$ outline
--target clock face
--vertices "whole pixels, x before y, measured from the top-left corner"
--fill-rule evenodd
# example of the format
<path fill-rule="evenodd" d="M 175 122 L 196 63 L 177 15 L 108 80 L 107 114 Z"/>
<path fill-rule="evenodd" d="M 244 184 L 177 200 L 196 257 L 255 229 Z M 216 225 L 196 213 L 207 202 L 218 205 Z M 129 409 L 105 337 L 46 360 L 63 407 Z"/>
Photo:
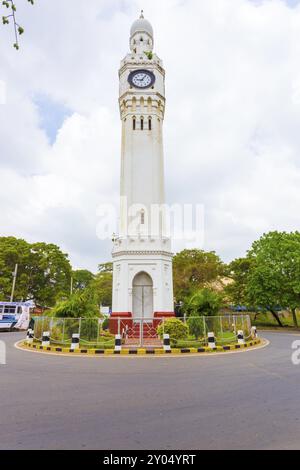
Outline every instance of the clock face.
<path fill-rule="evenodd" d="M 143 89 L 151 87 L 155 82 L 155 76 L 152 72 L 145 70 L 136 70 L 138 71 L 131 72 L 128 79 L 129 83 L 134 87 Z"/>

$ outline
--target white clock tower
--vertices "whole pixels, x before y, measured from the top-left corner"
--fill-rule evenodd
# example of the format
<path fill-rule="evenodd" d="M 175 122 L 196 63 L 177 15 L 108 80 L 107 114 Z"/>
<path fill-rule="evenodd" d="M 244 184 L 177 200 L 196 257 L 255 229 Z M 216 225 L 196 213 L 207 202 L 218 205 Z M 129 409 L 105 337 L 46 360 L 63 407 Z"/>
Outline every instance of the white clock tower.
<path fill-rule="evenodd" d="M 130 35 L 130 52 L 121 63 L 119 72 L 120 88 L 119 106 L 122 123 L 121 182 L 121 199 L 119 235 L 114 239 L 113 258 L 114 270 L 113 293 L 113 310 L 112 319 L 123 318 L 141 320 L 150 323 L 165 317 L 174 316 L 171 240 L 166 236 L 165 219 L 164 159 L 163 148 L 163 126 L 165 106 L 165 73 L 162 62 L 153 51 L 154 39 L 152 26 L 144 17 L 142 12 L 141 17 L 132 24 Z"/>

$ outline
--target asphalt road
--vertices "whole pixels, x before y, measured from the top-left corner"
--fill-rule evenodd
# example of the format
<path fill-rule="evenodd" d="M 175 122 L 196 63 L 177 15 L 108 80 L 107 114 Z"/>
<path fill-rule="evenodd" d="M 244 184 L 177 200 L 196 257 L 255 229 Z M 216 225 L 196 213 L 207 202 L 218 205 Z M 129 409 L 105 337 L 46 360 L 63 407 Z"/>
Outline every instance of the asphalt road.
<path fill-rule="evenodd" d="M 0 365 L 0 449 L 80 449 L 121 450 L 252 449 L 300 449 L 300 367 L 291 363 L 292 342 L 299 337 L 278 333 L 263 334 L 272 343 L 267 348 L 239 354 L 209 357 L 147 358 L 74 358 L 50 356 L 16 350 L 13 344 L 24 335 L 3 333 L 0 337 L 7 345 L 7 366 Z"/>

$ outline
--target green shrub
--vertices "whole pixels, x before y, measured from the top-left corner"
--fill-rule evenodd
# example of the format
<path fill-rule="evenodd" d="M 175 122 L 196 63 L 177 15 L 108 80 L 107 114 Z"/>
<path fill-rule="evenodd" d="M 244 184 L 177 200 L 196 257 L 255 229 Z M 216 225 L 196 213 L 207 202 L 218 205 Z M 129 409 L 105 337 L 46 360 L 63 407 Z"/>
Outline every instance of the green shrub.
<path fill-rule="evenodd" d="M 58 326 L 53 326 L 51 329 L 51 340 L 53 341 L 62 342 L 63 340 L 63 335 L 62 328 Z"/>
<path fill-rule="evenodd" d="M 159 326 L 157 330 L 159 337 L 162 338 L 164 334 L 168 334 L 170 335 L 170 339 L 172 344 L 176 344 L 178 340 L 186 339 L 188 337 L 189 331 L 188 325 L 184 324 L 181 320 L 175 319 L 170 319 L 166 321 Z"/>
<path fill-rule="evenodd" d="M 64 318 L 96 318 L 100 316 L 99 308 L 95 297 L 94 293 L 87 289 L 82 292 L 77 292 L 71 296 L 67 301 L 60 302 L 54 307 L 50 313 L 51 317 Z"/>
<path fill-rule="evenodd" d="M 206 288 L 195 291 L 190 298 L 187 303 L 187 311 L 190 316 L 217 316 L 222 305 L 222 296 L 218 293 Z"/>
<path fill-rule="evenodd" d="M 102 327 L 103 331 L 107 331 L 109 328 L 109 318 L 105 318 L 102 324 Z"/>
<path fill-rule="evenodd" d="M 204 324 L 203 317 L 199 316 L 195 316 L 188 318 L 187 324 L 188 324 L 190 334 L 195 336 L 195 337 L 197 341 L 200 337 L 205 335 L 205 328 Z"/>

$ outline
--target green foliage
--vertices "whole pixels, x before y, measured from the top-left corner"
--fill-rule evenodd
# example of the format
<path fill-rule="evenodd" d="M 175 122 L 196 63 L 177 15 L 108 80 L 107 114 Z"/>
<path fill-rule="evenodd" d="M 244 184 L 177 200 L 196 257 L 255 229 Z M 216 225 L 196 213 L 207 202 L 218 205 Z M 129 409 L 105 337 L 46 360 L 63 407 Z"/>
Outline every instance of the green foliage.
<path fill-rule="evenodd" d="M 227 276 L 232 279 L 233 282 L 229 285 L 225 287 L 225 293 L 229 300 L 235 305 L 244 305 L 246 306 L 249 300 L 247 296 L 247 285 L 248 279 L 253 261 L 250 257 L 246 258 L 239 258 L 233 261 L 229 264 L 227 269 L 228 271 Z"/>
<path fill-rule="evenodd" d="M 13 24 L 15 36 L 15 42 L 12 46 L 17 50 L 19 50 L 19 46 L 18 37 L 24 33 L 24 28 L 17 23 L 16 16 L 16 12 L 17 10 L 15 0 L 3 0 L 2 2 L 2 6 L 10 10 L 9 14 L 2 16 L 2 21 L 3 25 L 6 25 L 10 23 L 9 19 L 11 18 Z M 26 0 L 32 5 L 34 5 L 34 0 Z"/>
<path fill-rule="evenodd" d="M 99 324 L 99 320 L 96 318 L 85 318 L 81 320 L 81 325 L 80 334 L 81 340 L 85 339 L 83 340 L 90 342 L 94 341 L 96 342 L 98 337 L 100 325 Z"/>
<path fill-rule="evenodd" d="M 78 292 L 74 294 L 67 300 L 59 302 L 49 313 L 50 317 L 65 318 L 95 318 L 100 317 L 99 309 L 96 298 L 95 294 L 91 289 L 87 289 L 82 292 Z"/>
<path fill-rule="evenodd" d="M 217 316 L 222 305 L 222 296 L 218 293 L 206 288 L 199 290 L 192 294 L 186 304 L 186 309 L 187 313 L 191 316 Z"/>
<path fill-rule="evenodd" d="M 75 292 L 84 290 L 90 286 L 92 282 L 95 278 L 94 274 L 87 270 L 77 270 L 72 272 L 73 284 L 73 291 Z"/>
<path fill-rule="evenodd" d="M 109 318 L 105 318 L 102 324 L 102 328 L 104 332 L 105 331 L 109 330 Z"/>
<path fill-rule="evenodd" d="M 163 338 L 163 334 L 169 334 L 172 344 L 176 343 L 176 341 L 180 340 L 185 339 L 187 338 L 189 333 L 189 329 L 187 325 L 185 324 L 180 320 L 173 318 L 175 319 L 170 319 L 165 321 L 164 324 L 162 324 L 158 327 L 157 332 L 160 338 Z"/>
<path fill-rule="evenodd" d="M 71 277 L 71 266 L 67 254 L 63 253 L 60 248 L 53 244 L 39 243 L 30 244 L 30 265 L 30 283 L 31 297 L 39 304 L 46 306 L 50 306 L 54 305 L 56 301 L 67 297 L 69 293 Z"/>
<path fill-rule="evenodd" d="M 252 248 L 247 255 L 251 258 L 252 265 L 247 282 L 247 296 L 250 303 L 256 306 L 261 307 L 271 312 L 281 326 L 281 322 L 276 311 L 276 307 L 288 308 L 292 312 L 295 326 L 298 326 L 297 321 L 296 310 L 300 305 L 300 233 L 272 232 L 266 234 L 259 240 L 253 243 Z"/>
<path fill-rule="evenodd" d="M 187 322 L 189 329 L 190 334 L 195 336 L 196 340 L 200 339 L 198 338 L 204 335 L 205 329 L 203 318 L 204 317 L 198 316 L 192 316 L 194 317 L 189 317 Z"/>
<path fill-rule="evenodd" d="M 144 51 L 144 53 L 150 61 L 151 60 L 153 59 L 153 52 L 151 51 Z"/>
<path fill-rule="evenodd" d="M 215 252 L 207 252 L 195 249 L 193 250 L 185 250 L 177 254 L 174 258 L 173 266 L 174 288 L 174 294 L 177 302 L 184 301 L 196 290 L 203 288 L 206 284 L 218 279 L 218 277 L 224 273 L 224 265 L 219 257 Z"/>
<path fill-rule="evenodd" d="M 112 306 L 112 294 L 113 272 L 113 267 L 112 263 L 107 263 L 99 265 L 99 272 L 94 278 L 89 287 L 94 291 L 99 305 L 110 307 Z"/>
<path fill-rule="evenodd" d="M 108 273 L 112 274 L 113 272 L 113 263 L 111 262 L 107 262 L 109 263 L 103 263 L 98 265 L 98 269 L 99 273 Z"/>
<path fill-rule="evenodd" d="M 24 240 L 11 237 L 0 237 L 0 300 L 8 300 L 10 296 L 12 281 L 12 273 L 17 263 L 18 265 L 18 271 L 15 294 L 15 299 L 20 300 L 28 300 L 32 299 L 38 304 L 45 306 L 53 306 L 57 299 L 66 298 L 69 292 L 71 268 L 67 255 L 63 253 L 56 245 L 51 244 L 39 243 L 29 244 Z"/>

